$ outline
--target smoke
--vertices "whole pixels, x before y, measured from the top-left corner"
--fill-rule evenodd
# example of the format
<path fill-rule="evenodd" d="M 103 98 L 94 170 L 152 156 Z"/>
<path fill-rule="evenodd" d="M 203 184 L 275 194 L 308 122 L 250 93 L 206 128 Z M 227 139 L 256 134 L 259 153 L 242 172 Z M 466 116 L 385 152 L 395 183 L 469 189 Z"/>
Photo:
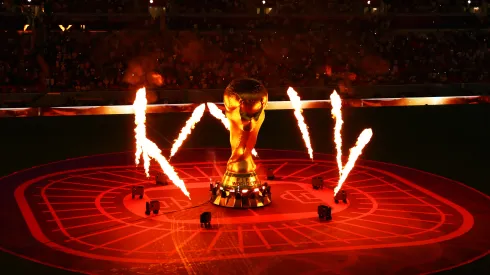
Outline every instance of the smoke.
<path fill-rule="evenodd" d="M 178 38 L 165 37 L 166 44 L 165 59 L 172 57 L 178 63 L 185 62 L 187 63 L 200 64 L 207 61 L 216 60 L 222 55 L 218 47 L 208 43 L 205 43 L 206 39 L 199 39 L 195 34 L 188 32 L 182 32 Z M 129 61 L 123 79 L 124 82 L 136 87 L 142 86 L 157 87 L 162 86 L 165 81 L 166 73 L 175 74 L 170 71 L 161 74 L 158 60 L 160 56 L 159 52 L 154 51 L 145 52 L 142 48 L 140 55 L 134 58 Z M 166 67 L 172 67 L 172 64 L 167 64 Z M 172 75 L 166 75 L 172 79 Z M 141 41 L 146 41 L 143 37 Z"/>
<path fill-rule="evenodd" d="M 156 86 L 158 87 L 162 85 L 165 79 L 160 74 L 156 73 L 158 63 L 157 62 L 157 54 L 153 54 L 149 54 L 145 56 L 140 56 L 129 61 L 123 79 L 124 82 L 129 84 L 133 86 Z"/>
<path fill-rule="evenodd" d="M 147 33 L 128 31 L 123 31 L 106 35 L 97 36 L 92 43 L 92 49 L 91 57 L 93 62 L 103 68 L 122 68 L 117 66 L 117 62 L 127 63 L 124 73 L 122 81 L 135 88 L 139 88 L 143 86 L 152 87 L 158 87 L 163 84 L 164 78 L 158 72 L 158 59 L 159 55 L 151 45 L 154 43 L 153 37 L 148 37 Z"/>
<path fill-rule="evenodd" d="M 213 38 L 212 36 L 198 37 L 195 33 L 189 32 L 182 32 L 177 39 L 176 47 L 175 51 L 179 53 L 182 57 L 182 61 L 192 63 L 207 62 L 215 60 L 220 60 L 224 55 L 217 44 L 219 42 L 208 43 Z"/>
<path fill-rule="evenodd" d="M 184 61 L 191 62 L 198 62 L 203 61 L 204 53 L 204 48 L 202 44 L 200 41 L 194 40 L 195 41 L 190 41 L 188 44 L 183 47 L 181 51 Z"/>
<path fill-rule="evenodd" d="M 390 69 L 390 65 L 389 62 L 378 56 L 370 55 L 365 57 L 361 60 L 361 66 L 360 66 L 364 73 L 366 73 L 372 75 L 380 75 L 388 73 Z"/>

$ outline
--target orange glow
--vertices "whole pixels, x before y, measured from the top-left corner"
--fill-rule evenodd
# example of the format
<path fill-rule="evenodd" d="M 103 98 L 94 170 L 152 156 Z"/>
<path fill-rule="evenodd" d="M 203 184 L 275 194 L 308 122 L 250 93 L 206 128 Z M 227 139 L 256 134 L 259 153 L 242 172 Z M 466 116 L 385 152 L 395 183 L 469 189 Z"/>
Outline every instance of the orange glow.
<path fill-rule="evenodd" d="M 144 161 L 145 172 L 148 178 L 149 176 L 150 158 L 155 159 L 160 166 L 162 170 L 175 185 L 180 188 L 183 193 L 190 199 L 190 195 L 183 180 L 181 180 L 173 168 L 162 154 L 161 150 L 159 149 L 157 145 L 146 137 L 146 111 L 147 105 L 146 92 L 146 88 L 142 88 L 137 91 L 136 98 L 133 105 L 133 108 L 135 116 L 135 122 L 136 126 L 135 131 L 136 145 L 135 162 L 138 166 L 142 157 Z"/>
<path fill-rule="evenodd" d="M 197 123 L 200 121 L 204 113 L 206 105 L 204 103 L 200 105 L 193 111 L 193 112 L 191 116 L 187 121 L 185 126 L 181 130 L 179 135 L 172 146 L 171 151 L 170 158 L 174 156 L 192 131 Z"/>
<path fill-rule="evenodd" d="M 160 86 L 163 84 L 163 78 L 160 74 L 154 73 L 151 74 L 152 82 L 153 83 L 157 85 Z"/>
<path fill-rule="evenodd" d="M 298 126 L 299 126 L 301 132 L 310 157 L 313 161 L 313 150 L 311 145 L 310 136 L 308 131 L 308 127 L 305 122 L 303 115 L 302 116 L 301 100 L 296 91 L 291 87 L 288 88 L 287 93 L 290 99 L 290 101 L 294 109 L 294 114 L 298 122 Z"/>
<path fill-rule="evenodd" d="M 207 104 L 210 114 L 214 116 L 216 119 L 220 120 L 227 130 L 231 129 L 230 128 L 230 122 L 227 118 L 225 114 L 218 108 L 216 104 L 208 102 Z M 252 149 L 251 153 L 254 157 L 258 157 L 258 153 L 257 152 L 254 147 L 254 149 Z"/>
<path fill-rule="evenodd" d="M 349 174 L 354 167 L 357 160 L 365 146 L 369 143 L 373 135 L 372 129 L 364 129 L 362 133 L 360 134 L 354 147 L 350 149 L 350 152 L 348 160 L 345 166 L 343 166 L 342 159 L 342 140 L 341 131 L 343 123 L 341 110 L 342 102 L 340 97 L 335 90 L 330 96 L 332 107 L 332 115 L 336 122 L 334 129 L 334 141 L 336 145 L 337 156 L 336 157 L 339 173 L 339 178 L 337 186 L 334 189 L 334 196 L 338 193 Z"/>

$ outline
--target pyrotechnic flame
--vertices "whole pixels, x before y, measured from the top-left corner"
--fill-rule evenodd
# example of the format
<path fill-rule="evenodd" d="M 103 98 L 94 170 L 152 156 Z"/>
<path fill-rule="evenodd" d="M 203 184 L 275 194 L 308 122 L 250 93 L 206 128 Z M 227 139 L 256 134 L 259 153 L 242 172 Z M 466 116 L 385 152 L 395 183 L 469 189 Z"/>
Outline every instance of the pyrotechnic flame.
<path fill-rule="evenodd" d="M 331 111 L 332 115 L 335 120 L 334 133 L 334 141 L 336 145 L 336 149 L 337 153 L 336 159 L 338 167 L 339 175 L 339 179 L 342 175 L 343 166 L 342 161 L 342 142 L 341 131 L 343 123 L 341 109 L 342 104 L 340 96 L 334 91 L 330 96 L 332 107 Z"/>
<path fill-rule="evenodd" d="M 193 112 L 191 116 L 187 121 L 185 126 L 182 129 L 178 137 L 175 141 L 171 149 L 171 151 L 170 158 L 174 156 L 187 138 L 190 133 L 191 133 L 195 126 L 201 119 L 204 113 L 206 105 L 204 103 L 200 105 L 193 111 Z"/>
<path fill-rule="evenodd" d="M 226 117 L 224 113 L 216 106 L 216 104 L 208 102 L 207 104 L 210 114 L 212 115 L 219 120 L 220 120 L 227 130 L 231 129 L 230 128 L 230 122 Z M 254 157 L 258 157 L 258 153 L 257 152 L 254 147 L 254 149 L 252 149 L 251 153 Z"/>
<path fill-rule="evenodd" d="M 145 124 L 146 120 L 146 111 L 147 105 L 146 92 L 146 88 L 142 88 L 137 91 L 136 98 L 133 105 L 133 109 L 135 114 L 135 122 L 136 126 L 135 131 L 136 145 L 135 164 L 139 165 L 141 156 L 143 157 L 146 176 L 149 177 L 150 158 L 156 159 L 162 170 L 175 185 L 180 188 L 183 193 L 190 199 L 190 195 L 183 181 L 179 177 L 172 166 L 169 163 L 162 154 L 158 146 L 146 137 L 146 128 Z"/>
<path fill-rule="evenodd" d="M 348 176 L 350 172 L 354 167 L 355 163 L 360 155 L 361 155 L 364 148 L 369 142 L 373 134 L 372 129 L 364 129 L 362 133 L 359 136 L 355 146 L 351 148 L 348 160 L 345 166 L 343 166 L 342 161 L 342 140 L 341 131 L 343 123 L 341 109 L 342 104 L 340 96 L 334 91 L 330 96 L 332 107 L 332 115 L 336 122 L 334 129 L 334 139 L 336 146 L 337 156 L 336 158 L 338 166 L 339 172 L 339 178 L 337 186 L 334 189 L 334 196 L 338 193 Z"/>
<path fill-rule="evenodd" d="M 308 127 L 305 122 L 303 115 L 302 116 L 301 100 L 296 91 L 291 87 L 289 87 L 287 91 L 287 93 L 290 99 L 290 101 L 294 109 L 294 115 L 295 115 L 298 122 L 298 125 L 301 131 L 303 138 L 303 139 L 308 150 L 308 154 L 313 161 L 313 150 L 311 146 L 310 135 L 309 137 Z"/>
<path fill-rule="evenodd" d="M 135 161 L 136 165 L 140 165 L 140 159 L 143 158 L 145 172 L 147 177 L 149 177 L 150 158 L 147 150 L 145 150 L 144 146 L 146 138 L 146 109 L 147 105 L 146 90 L 145 88 L 140 88 L 137 92 L 133 107 L 135 115 L 135 126 L 136 124 L 135 132 L 136 146 Z"/>
<path fill-rule="evenodd" d="M 226 117 L 224 113 L 216 106 L 216 104 L 208 102 L 207 104 L 210 114 L 212 115 L 219 120 L 220 120 L 227 130 L 231 129 L 230 128 L 230 122 Z"/>
<path fill-rule="evenodd" d="M 349 158 L 346 164 L 343 169 L 341 176 L 339 179 L 338 184 L 334 189 L 334 194 L 336 194 L 341 188 L 346 179 L 350 172 L 354 167 L 356 161 L 361 154 L 364 148 L 369 142 L 373 134 L 372 130 L 368 128 L 363 130 L 363 131 L 359 136 L 355 146 L 351 148 Z"/>

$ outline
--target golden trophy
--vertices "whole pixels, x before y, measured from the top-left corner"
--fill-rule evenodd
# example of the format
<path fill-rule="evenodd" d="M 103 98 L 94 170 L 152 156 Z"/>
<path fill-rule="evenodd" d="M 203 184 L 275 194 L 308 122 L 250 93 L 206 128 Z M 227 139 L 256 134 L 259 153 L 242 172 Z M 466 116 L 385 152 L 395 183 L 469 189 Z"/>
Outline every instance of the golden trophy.
<path fill-rule="evenodd" d="M 252 151 L 255 146 L 260 128 L 265 118 L 265 111 L 268 101 L 268 93 L 265 87 L 258 81 L 254 79 L 244 78 L 233 80 L 226 88 L 224 94 L 224 103 L 226 116 L 230 123 L 230 134 L 231 156 L 227 164 L 227 167 L 221 183 L 210 184 L 210 188 L 212 192 L 211 201 L 216 205 L 235 208 L 252 208 L 265 206 L 271 203 L 271 197 L 270 186 L 266 183 L 262 184 L 255 171 L 256 166 L 252 156 Z"/>

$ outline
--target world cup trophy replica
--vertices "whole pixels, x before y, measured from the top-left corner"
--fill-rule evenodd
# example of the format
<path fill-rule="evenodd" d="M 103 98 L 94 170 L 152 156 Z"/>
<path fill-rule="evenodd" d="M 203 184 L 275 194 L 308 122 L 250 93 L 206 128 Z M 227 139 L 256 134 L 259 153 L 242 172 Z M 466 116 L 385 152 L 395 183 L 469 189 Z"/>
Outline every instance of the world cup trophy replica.
<path fill-rule="evenodd" d="M 224 94 L 224 103 L 226 116 L 230 123 L 229 129 L 230 133 L 231 156 L 227 164 L 226 170 L 221 183 L 215 183 L 210 186 L 212 193 L 211 202 L 216 205 L 234 208 L 251 208 L 262 207 L 271 203 L 271 197 L 270 186 L 266 183 L 262 184 L 255 170 L 256 166 L 252 155 L 252 151 L 255 146 L 260 128 L 265 118 L 265 111 L 268 101 L 268 93 L 265 87 L 258 81 L 254 79 L 245 78 L 233 80 L 226 88 Z"/>

